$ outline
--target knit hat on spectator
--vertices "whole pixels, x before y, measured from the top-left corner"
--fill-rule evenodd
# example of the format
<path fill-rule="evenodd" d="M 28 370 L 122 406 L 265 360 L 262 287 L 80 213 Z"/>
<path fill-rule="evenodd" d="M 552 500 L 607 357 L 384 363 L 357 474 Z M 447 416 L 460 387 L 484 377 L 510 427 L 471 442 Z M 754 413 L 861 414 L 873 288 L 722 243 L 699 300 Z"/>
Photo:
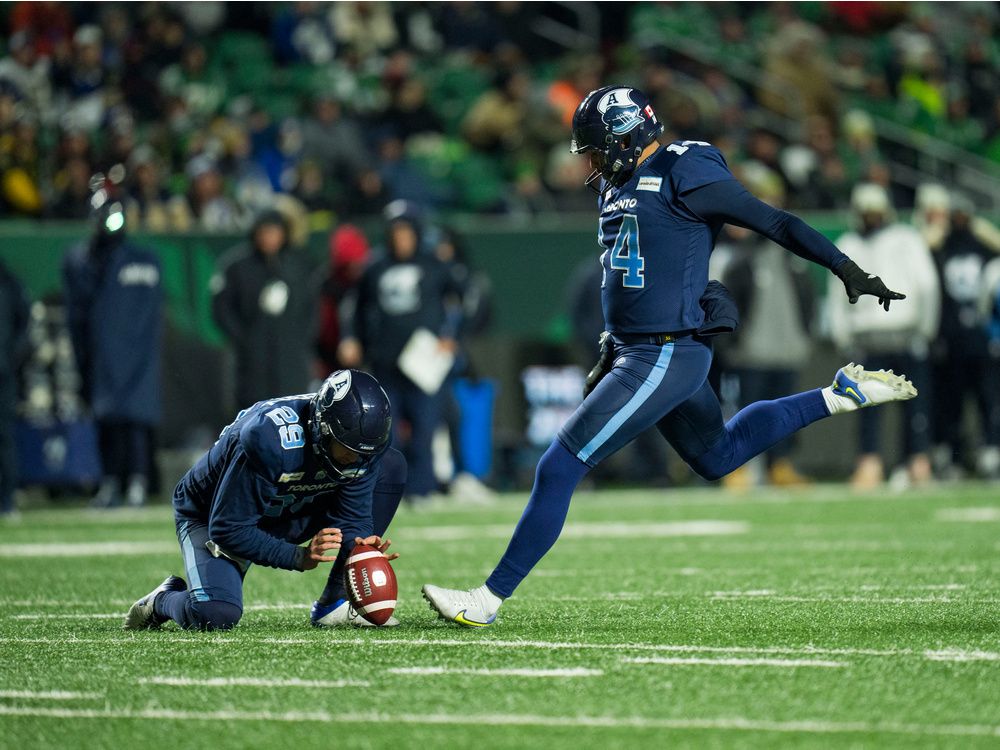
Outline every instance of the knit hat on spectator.
<path fill-rule="evenodd" d="M 331 266 L 338 267 L 353 263 L 361 263 L 366 262 L 370 254 L 370 246 L 366 237 L 356 226 L 349 224 L 343 224 L 333 233 L 330 240 L 330 258 Z"/>

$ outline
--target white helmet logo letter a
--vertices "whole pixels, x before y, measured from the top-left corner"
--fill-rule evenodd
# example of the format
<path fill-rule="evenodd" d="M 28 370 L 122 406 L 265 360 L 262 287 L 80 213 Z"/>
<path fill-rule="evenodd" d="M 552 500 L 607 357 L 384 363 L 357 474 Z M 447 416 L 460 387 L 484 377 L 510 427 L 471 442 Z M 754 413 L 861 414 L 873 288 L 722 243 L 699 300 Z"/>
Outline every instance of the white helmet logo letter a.
<path fill-rule="evenodd" d="M 332 392 L 332 401 L 335 402 L 342 400 L 346 395 L 350 389 L 352 380 L 350 370 L 343 370 L 331 376 L 330 385 Z"/>

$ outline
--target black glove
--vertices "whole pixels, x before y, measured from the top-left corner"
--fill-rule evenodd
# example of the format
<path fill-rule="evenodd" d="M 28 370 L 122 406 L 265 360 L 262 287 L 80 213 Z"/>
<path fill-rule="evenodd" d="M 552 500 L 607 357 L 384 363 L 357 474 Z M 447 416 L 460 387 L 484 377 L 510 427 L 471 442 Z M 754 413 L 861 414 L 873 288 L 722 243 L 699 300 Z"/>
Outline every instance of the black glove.
<path fill-rule="evenodd" d="M 612 368 L 614 357 L 614 345 L 609 332 L 603 331 L 599 339 L 600 353 L 599 360 L 590 371 L 586 378 L 583 391 L 584 400 L 589 395 L 603 378 Z"/>
<path fill-rule="evenodd" d="M 905 299 L 906 295 L 888 289 L 879 277 L 865 273 L 854 261 L 848 260 L 836 268 L 834 272 L 843 282 L 851 304 L 856 303 L 861 295 L 871 295 L 877 297 L 880 305 L 888 312 L 891 301 Z"/>

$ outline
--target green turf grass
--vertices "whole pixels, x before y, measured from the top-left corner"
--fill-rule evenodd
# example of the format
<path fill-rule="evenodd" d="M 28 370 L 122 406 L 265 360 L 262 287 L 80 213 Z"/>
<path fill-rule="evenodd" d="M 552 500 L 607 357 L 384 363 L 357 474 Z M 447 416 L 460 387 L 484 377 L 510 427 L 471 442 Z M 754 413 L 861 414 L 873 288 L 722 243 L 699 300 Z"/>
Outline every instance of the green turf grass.
<path fill-rule="evenodd" d="M 169 572 L 183 574 L 168 509 L 98 513 L 76 510 L 27 512 L 19 523 L 0 524 L 0 748 L 202 747 L 207 748 L 614 747 L 626 742 L 639 747 L 996 747 L 1000 740 L 1000 495 L 996 488 L 964 486 L 895 495 L 857 496 L 840 487 L 734 496 L 712 490 L 581 493 L 575 498 L 566 534 L 504 608 L 492 628 L 470 631 L 438 622 L 418 594 L 421 583 L 466 587 L 480 584 L 504 548 L 525 497 L 507 496 L 497 508 L 401 512 L 393 527 L 402 626 L 393 630 L 317 631 L 307 625 L 308 606 L 323 584 L 323 569 L 305 575 L 254 567 L 247 578 L 245 619 L 231 633 L 122 632 L 120 615 Z M 368 687 L 162 684 L 166 679 L 195 681 L 223 678 L 368 683 Z M 591 670 L 577 676 L 519 676 L 452 672 L 448 670 Z M 694 521 L 726 522 L 706 530 L 736 533 L 671 537 Z M 415 668 L 446 670 L 432 675 L 392 672 Z"/>

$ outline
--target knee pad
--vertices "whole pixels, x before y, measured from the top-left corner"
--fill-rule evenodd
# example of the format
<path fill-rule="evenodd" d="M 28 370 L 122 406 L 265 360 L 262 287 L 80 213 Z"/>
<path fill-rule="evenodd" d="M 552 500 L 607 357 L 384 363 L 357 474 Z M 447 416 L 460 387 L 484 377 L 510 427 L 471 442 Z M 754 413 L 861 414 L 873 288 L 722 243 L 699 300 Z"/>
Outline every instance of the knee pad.
<path fill-rule="evenodd" d="M 189 605 L 190 621 L 190 627 L 203 631 L 220 630 L 228 630 L 235 626 L 241 618 L 242 609 L 238 606 L 228 602 L 216 601 L 209 601 L 205 602 L 194 602 Z"/>
<path fill-rule="evenodd" d="M 407 463 L 405 458 L 401 452 L 393 448 L 389 448 L 381 460 L 381 471 L 380 482 L 389 485 L 394 485 L 405 486 L 407 479 Z"/>

